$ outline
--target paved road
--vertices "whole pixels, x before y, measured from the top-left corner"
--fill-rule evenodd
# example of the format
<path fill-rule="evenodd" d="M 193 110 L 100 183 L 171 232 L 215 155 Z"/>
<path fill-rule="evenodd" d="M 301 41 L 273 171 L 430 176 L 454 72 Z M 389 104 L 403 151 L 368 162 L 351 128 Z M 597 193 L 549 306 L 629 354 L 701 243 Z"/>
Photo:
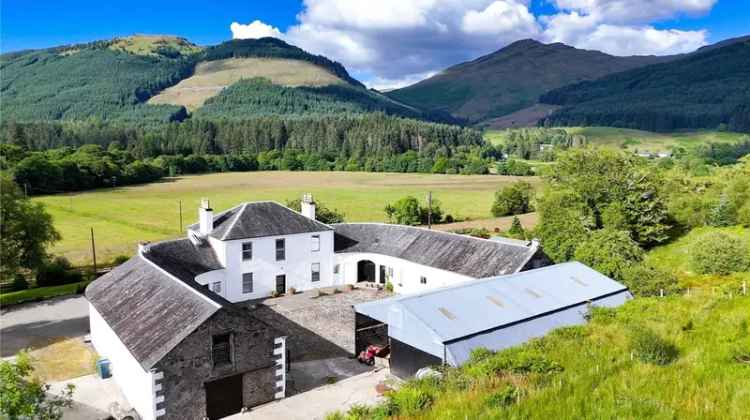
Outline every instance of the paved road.
<path fill-rule="evenodd" d="M 53 299 L 41 302 L 17 305 L 3 310 L 0 316 L 0 357 L 7 357 L 15 355 L 18 351 L 25 348 L 42 346 L 59 338 L 67 338 L 84 336 L 89 333 L 88 303 L 83 296 L 76 296 Z"/>

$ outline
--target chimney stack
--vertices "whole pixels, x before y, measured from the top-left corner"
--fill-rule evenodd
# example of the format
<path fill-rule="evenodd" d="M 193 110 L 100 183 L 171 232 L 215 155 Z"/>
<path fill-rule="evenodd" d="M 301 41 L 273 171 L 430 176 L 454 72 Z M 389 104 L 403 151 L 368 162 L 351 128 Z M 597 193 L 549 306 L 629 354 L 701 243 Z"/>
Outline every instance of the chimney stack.
<path fill-rule="evenodd" d="M 213 211 L 210 205 L 209 200 L 205 198 L 201 200 L 201 205 L 199 209 L 199 230 L 201 235 L 209 235 L 213 229 Z"/>
<path fill-rule="evenodd" d="M 312 220 L 316 220 L 316 207 L 311 193 L 305 193 L 301 201 L 301 214 L 306 217 Z"/>

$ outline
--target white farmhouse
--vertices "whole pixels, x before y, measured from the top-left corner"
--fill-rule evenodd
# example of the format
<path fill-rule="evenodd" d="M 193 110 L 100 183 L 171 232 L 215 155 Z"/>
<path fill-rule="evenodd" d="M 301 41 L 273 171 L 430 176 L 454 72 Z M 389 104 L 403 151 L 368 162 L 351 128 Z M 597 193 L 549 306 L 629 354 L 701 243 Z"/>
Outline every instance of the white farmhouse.
<path fill-rule="evenodd" d="M 198 223 L 188 227 L 186 238 L 142 245 L 135 256 L 91 284 L 85 292 L 90 304 L 91 339 L 99 354 L 112 362 L 112 375 L 130 402 L 144 419 L 218 418 L 285 396 L 286 333 L 237 303 L 289 292 L 364 282 L 384 287 L 389 282 L 397 294 L 410 293 L 468 282 L 482 278 L 515 273 L 551 264 L 536 242 L 486 240 L 414 227 L 372 223 L 347 223 L 328 225 L 315 220 L 315 204 L 310 195 L 304 196 L 300 213 L 275 202 L 246 202 L 215 215 L 206 199 L 201 204 Z"/>

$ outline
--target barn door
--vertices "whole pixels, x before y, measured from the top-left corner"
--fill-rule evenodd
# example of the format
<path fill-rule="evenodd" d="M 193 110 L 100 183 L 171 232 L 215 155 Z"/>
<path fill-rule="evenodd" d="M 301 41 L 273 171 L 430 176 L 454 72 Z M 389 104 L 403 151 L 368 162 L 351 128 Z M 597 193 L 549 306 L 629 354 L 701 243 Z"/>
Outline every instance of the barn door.
<path fill-rule="evenodd" d="M 243 384 L 242 378 L 241 374 L 205 383 L 206 397 L 206 405 L 207 417 L 211 420 L 220 419 L 241 411 L 243 406 L 243 394 L 242 390 Z"/>

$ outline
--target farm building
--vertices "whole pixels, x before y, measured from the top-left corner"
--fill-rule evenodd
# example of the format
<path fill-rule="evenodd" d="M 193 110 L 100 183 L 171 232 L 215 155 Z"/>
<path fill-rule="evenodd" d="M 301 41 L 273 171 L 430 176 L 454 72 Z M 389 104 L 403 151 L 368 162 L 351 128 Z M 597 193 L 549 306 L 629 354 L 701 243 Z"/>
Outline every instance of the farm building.
<path fill-rule="evenodd" d="M 315 204 L 308 194 L 303 200 L 301 213 L 274 202 L 247 202 L 215 215 L 205 199 L 199 210 L 199 222 L 188 227 L 186 238 L 142 245 L 134 257 L 91 284 L 85 293 L 90 303 L 91 340 L 100 355 L 111 362 L 113 376 L 127 398 L 144 419 L 218 418 L 285 395 L 285 332 L 254 315 L 250 306 L 237 304 L 288 292 L 364 282 L 381 287 L 390 282 L 397 293 L 419 292 L 469 282 L 484 277 L 508 274 L 550 264 L 537 242 L 491 241 L 414 227 L 382 224 L 324 224 L 315 220 Z"/>
<path fill-rule="evenodd" d="M 402 377 L 411 376 L 423 367 L 444 364 L 458 366 L 467 361 L 473 349 L 481 347 L 496 351 L 520 344 L 532 338 L 539 337 L 556 328 L 584 323 L 590 306 L 616 307 L 633 297 L 625 286 L 578 262 L 570 262 L 503 276 L 489 278 L 416 294 L 397 297 L 355 305 L 356 318 L 355 333 L 356 350 L 360 351 L 371 344 L 391 345 L 390 366 L 392 374 Z"/>

